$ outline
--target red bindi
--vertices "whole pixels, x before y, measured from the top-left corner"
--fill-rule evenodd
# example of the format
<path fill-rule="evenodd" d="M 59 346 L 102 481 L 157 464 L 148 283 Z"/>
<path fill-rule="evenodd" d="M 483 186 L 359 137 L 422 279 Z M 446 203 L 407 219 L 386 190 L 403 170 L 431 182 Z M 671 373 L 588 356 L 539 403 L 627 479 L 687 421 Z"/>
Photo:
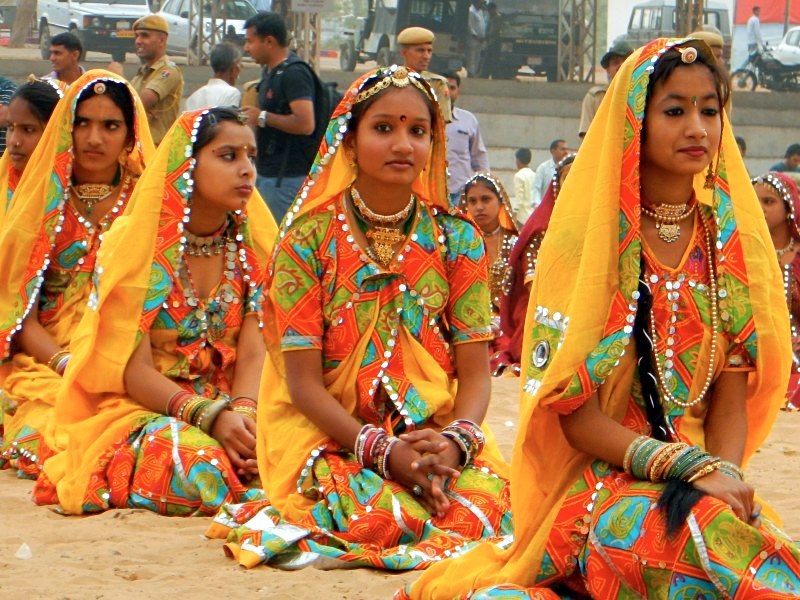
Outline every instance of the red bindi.
<path fill-rule="evenodd" d="M 400 117 L 400 121 L 403 122 L 407 120 L 407 116 L 405 115 L 401 115 Z"/>

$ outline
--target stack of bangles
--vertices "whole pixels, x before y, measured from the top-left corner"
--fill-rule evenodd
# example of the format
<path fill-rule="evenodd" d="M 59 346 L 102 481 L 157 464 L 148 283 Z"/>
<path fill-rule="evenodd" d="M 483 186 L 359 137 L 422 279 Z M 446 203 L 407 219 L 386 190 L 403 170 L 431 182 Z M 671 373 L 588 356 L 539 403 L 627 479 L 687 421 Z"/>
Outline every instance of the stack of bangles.
<path fill-rule="evenodd" d="M 237 396 L 232 399 L 230 403 L 230 407 L 233 411 L 249 418 L 254 421 L 256 421 L 257 411 L 257 403 L 255 399 L 244 396 Z"/>
<path fill-rule="evenodd" d="M 663 442 L 647 436 L 639 436 L 627 448 L 622 465 L 625 472 L 638 479 L 656 482 L 671 480 L 681 480 L 690 484 L 715 471 L 719 471 L 732 478 L 744 480 L 743 472 L 737 465 L 713 456 L 699 447 L 680 442 L 674 443 Z"/>
<path fill-rule="evenodd" d="M 195 395 L 187 391 L 181 390 L 172 395 L 167 403 L 165 413 L 179 420 L 197 427 L 209 435 L 213 424 L 220 413 L 229 408 L 229 403 L 225 400 L 211 400 L 201 396 Z"/>
<path fill-rule="evenodd" d="M 441 434 L 451 440 L 458 446 L 462 454 L 461 469 L 472 463 L 475 458 L 480 454 L 485 444 L 485 436 L 480 426 L 474 422 L 466 419 L 457 419 L 442 429 Z"/>
<path fill-rule="evenodd" d="M 357 460 L 363 467 L 374 471 L 387 481 L 392 479 L 389 467 L 389 461 L 392 449 L 400 439 L 389 435 L 385 429 L 367 424 L 361 428 L 355 442 L 354 451 Z"/>
<path fill-rule="evenodd" d="M 60 350 L 51 357 L 48 362 L 48 366 L 50 369 L 58 374 L 63 376 L 67 365 L 71 357 L 69 350 Z"/>

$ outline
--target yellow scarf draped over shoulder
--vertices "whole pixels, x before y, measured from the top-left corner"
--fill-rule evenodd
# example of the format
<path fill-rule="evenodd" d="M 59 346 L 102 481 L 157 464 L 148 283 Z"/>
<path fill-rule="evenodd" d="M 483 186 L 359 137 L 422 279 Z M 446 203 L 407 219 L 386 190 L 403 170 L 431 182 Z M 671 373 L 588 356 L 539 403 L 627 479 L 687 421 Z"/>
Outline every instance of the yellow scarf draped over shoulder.
<path fill-rule="evenodd" d="M 540 254 L 530 299 L 522 358 L 521 428 L 515 443 L 512 465 L 512 504 L 516 541 L 506 550 L 484 543 L 458 559 L 444 561 L 431 567 L 410 589 L 414 599 L 452 599 L 472 589 L 505 583 L 530 586 L 535 584 L 548 535 L 565 494 L 593 459 L 573 449 L 562 434 L 558 414 L 547 406 L 565 398 L 585 399 L 597 390 L 603 412 L 620 421 L 629 401 L 636 358 L 627 316 L 635 313 L 641 250 L 639 227 L 639 156 L 647 86 L 654 62 L 671 46 L 689 41 L 659 39 L 633 53 L 615 75 L 558 198 Z M 791 358 L 788 312 L 771 238 L 726 117 L 718 157 L 720 166 L 713 191 L 704 189 L 704 172 L 695 177 L 695 192 L 703 211 L 715 218 L 717 229 L 716 260 L 719 288 L 734 292 L 748 319 L 724 326 L 735 341 L 747 342 L 755 368 L 749 380 L 747 406 L 748 428 L 744 466 L 767 436 L 786 394 Z M 531 357 L 544 339 L 552 350 L 546 365 L 537 368 Z M 709 52 L 702 42 L 690 42 L 702 52 Z M 695 381 L 692 388 L 695 393 L 704 381 Z"/>
<path fill-rule="evenodd" d="M 106 234 L 97 259 L 97 287 L 86 313 L 75 333 L 70 347 L 72 355 L 56 405 L 56 430 L 65 444 L 58 448 L 61 452 L 44 463 L 44 472 L 57 489 L 59 501 L 64 512 L 81 514 L 89 477 L 100 461 L 118 442 L 123 441 L 140 418 L 153 417 L 152 413 L 130 398 L 125 391 L 124 372 L 130 357 L 172 288 L 175 272 L 182 262 L 182 236 L 184 220 L 188 218 L 195 160 L 192 154 L 194 136 L 208 110 L 182 114 L 168 132 L 138 183 L 125 214 L 118 218 Z M 255 190 L 244 209 L 231 214 L 238 226 L 255 280 L 263 282 L 265 269 L 277 234 L 277 227 L 262 198 Z"/>
<path fill-rule="evenodd" d="M 299 521 L 317 502 L 298 484 L 302 472 L 315 449 L 332 443 L 331 439 L 293 406 L 288 390 L 272 298 L 278 273 L 270 273 L 271 284 L 265 307 L 265 335 L 270 353 L 262 377 L 258 414 L 258 457 L 259 471 L 270 501 L 286 521 Z M 352 108 L 359 93 L 373 85 L 393 85 L 386 80 L 398 72 L 401 77 L 405 74 L 402 66 L 371 71 L 353 83 L 334 112 L 310 173 L 282 225 L 281 238 L 295 221 L 299 223 L 305 214 L 325 203 L 339 202 L 342 195 L 355 179 L 356 171 L 343 152 L 341 143 L 350 124 Z M 402 328 L 397 341 L 409 350 L 404 352 L 406 375 L 430 408 L 434 423 L 444 426 L 451 422 L 456 385 L 426 349 L 419 344 L 408 331 Z M 431 214 L 448 212 L 460 216 L 459 210 L 450 209 L 447 195 L 445 130 L 440 111 L 434 110 L 431 150 L 425 167 L 412 185 L 412 192 Z M 355 414 L 357 399 L 355 382 L 370 335 L 368 328 L 355 350 L 335 369 L 324 375 L 324 385 L 349 413 Z M 507 477 L 507 467 L 490 432 L 485 428 L 487 442 L 482 458 L 490 460 L 500 476 Z M 415 73 L 407 73 L 418 82 L 435 103 L 429 84 Z M 370 326 L 375 327 L 377 311 Z"/>

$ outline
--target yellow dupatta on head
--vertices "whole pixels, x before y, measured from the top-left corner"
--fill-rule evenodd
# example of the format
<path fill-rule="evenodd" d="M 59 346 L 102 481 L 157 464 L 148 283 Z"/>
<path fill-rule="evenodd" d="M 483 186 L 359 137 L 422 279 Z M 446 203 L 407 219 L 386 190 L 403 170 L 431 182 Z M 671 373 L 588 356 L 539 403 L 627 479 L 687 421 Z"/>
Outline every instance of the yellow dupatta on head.
<path fill-rule="evenodd" d="M 10 181 L 12 174 L 12 169 L 16 171 L 11 163 L 8 144 L 6 150 L 0 158 L 0 226 L 1 226 L 10 205 L 15 188 L 10 185 Z M 42 82 L 53 87 L 60 99 L 64 98 L 68 85 L 58 80 L 46 78 L 38 79 L 31 75 L 29 79 L 28 83 L 37 82 Z M 18 179 L 22 174 L 17 174 Z"/>
<path fill-rule="evenodd" d="M 75 333 L 70 347 L 72 355 L 56 405 L 56 426 L 66 443 L 61 452 L 44 463 L 45 475 L 56 485 L 61 506 L 68 513 L 81 513 L 90 474 L 117 442 L 124 440 L 140 418 L 154 415 L 126 395 L 124 380 L 125 367 L 143 335 L 147 332 L 174 284 L 175 274 L 182 262 L 184 242 L 183 229 L 189 219 L 194 167 L 193 146 L 198 129 L 208 110 L 182 114 L 165 137 L 137 185 L 128 208 L 107 233 L 98 255 L 96 289 L 87 312 Z M 242 250 L 251 269 L 246 276 L 254 287 L 263 285 L 265 269 L 277 232 L 275 223 L 258 192 L 254 191 L 245 208 L 230 215 L 236 221 Z M 249 306 L 247 310 L 261 311 L 261 306 Z"/>
<path fill-rule="evenodd" d="M 316 502 L 311 495 L 305 495 L 310 478 L 301 479 L 315 449 L 333 445 L 332 441 L 295 408 L 289 395 L 272 297 L 280 285 L 280 273 L 270 273 L 270 290 L 265 307 L 265 335 L 270 353 L 263 373 L 258 413 L 258 455 L 259 470 L 271 503 L 286 521 L 299 521 Z M 390 87 L 394 74 L 403 75 L 405 68 L 394 66 L 371 71 L 354 82 L 333 114 L 310 173 L 282 225 L 281 237 L 308 212 L 322 205 L 337 203 L 356 177 L 356 170 L 341 150 L 343 140 L 351 121 L 353 106 L 361 93 L 372 86 Z M 442 426 L 450 422 L 456 386 L 432 356 L 402 327 L 397 341 L 409 349 L 404 355 L 406 375 L 430 409 L 434 421 Z M 460 217 L 460 211 L 449 207 L 446 183 L 446 164 L 445 127 L 439 110 L 434 105 L 431 148 L 425 167 L 412 185 L 412 192 L 430 214 L 445 213 Z M 324 375 L 325 387 L 353 415 L 358 401 L 355 382 L 369 338 L 369 328 L 351 355 L 332 371 Z M 505 465 L 490 432 L 487 432 L 487 445 L 482 457 L 493 459 L 499 475 L 506 476 Z M 428 83 L 417 74 L 409 71 L 408 76 L 421 86 L 421 90 L 437 103 Z M 242 564 L 250 564 L 246 553 L 234 549 Z M 378 316 L 376 311 L 369 326 L 374 327 Z M 254 556 L 254 565 L 261 561 Z"/>
<path fill-rule="evenodd" d="M 460 207 L 463 211 L 468 212 L 466 190 L 469 185 L 476 181 L 482 181 L 490 185 L 500 201 L 500 210 L 498 216 L 500 226 L 504 229 L 512 232 L 516 235 L 519 235 L 519 229 L 514 219 L 512 206 L 508 195 L 501 181 L 494 176 L 491 172 L 485 171 L 480 171 L 474 173 L 465 183 L 465 191 L 462 192 L 460 200 Z"/>
<path fill-rule="evenodd" d="M 98 69 L 86 72 L 70 86 L 56 107 L 15 191 L 15 199 L 6 214 L 0 235 L 0 305 L 5 308 L 0 318 L 0 362 L 9 359 L 13 339 L 25 318 L 37 300 L 47 266 L 50 261 L 56 234 L 64 217 L 64 209 L 69 193 L 73 153 L 72 133 L 77 103 L 83 91 L 97 82 L 112 81 L 125 85 L 131 95 L 134 108 L 134 148 L 125 158 L 124 165 L 131 174 L 140 175 L 154 150 L 144 109 L 136 93 L 124 79 L 107 71 Z"/>
<path fill-rule="evenodd" d="M 424 599 L 453 598 L 469 590 L 508 582 L 523 586 L 534 586 L 550 530 L 564 495 L 593 459 L 571 448 L 561 431 L 558 415 L 547 406 L 563 398 L 586 399 L 597 390 L 603 412 L 620 421 L 628 404 L 635 361 L 628 315 L 635 314 L 641 251 L 639 228 L 639 156 L 647 87 L 654 63 L 675 41 L 659 39 L 638 50 L 623 64 L 609 88 L 558 198 L 539 257 L 528 312 L 524 347 L 520 431 L 516 440 L 512 465 L 512 503 L 515 519 L 515 543 L 505 551 L 484 543 L 461 558 L 432 566 L 411 588 L 411 597 Z M 726 117 L 718 158 L 720 166 L 713 190 L 703 189 L 704 173 L 695 178 L 695 193 L 704 211 L 714 217 L 717 225 L 716 266 L 720 291 L 725 290 L 725 298 L 741 303 L 745 318 L 723 325 L 724 330 L 747 347 L 755 368 L 748 385 L 748 427 L 744 465 L 767 436 L 786 394 L 790 361 L 788 317 L 781 279 L 769 233 Z M 541 341 L 548 341 L 552 352 L 543 366 L 535 366 L 532 355 Z M 704 382 L 696 377 L 691 392 L 696 393 Z M 701 43 L 694 43 L 702 51 L 707 51 Z"/>

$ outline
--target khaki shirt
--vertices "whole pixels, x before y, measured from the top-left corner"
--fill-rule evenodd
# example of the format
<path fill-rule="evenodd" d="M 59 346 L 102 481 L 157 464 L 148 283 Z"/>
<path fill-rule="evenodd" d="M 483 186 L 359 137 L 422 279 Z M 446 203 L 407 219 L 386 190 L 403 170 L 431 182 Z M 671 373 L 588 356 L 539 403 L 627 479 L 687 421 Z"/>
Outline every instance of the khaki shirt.
<path fill-rule="evenodd" d="M 582 106 L 579 129 L 579 135 L 582 137 L 587 132 L 592 121 L 605 95 L 607 89 L 607 85 L 595 85 L 586 94 L 582 102 Z"/>
<path fill-rule="evenodd" d="M 147 88 L 157 94 L 159 98 L 158 102 L 148 111 L 148 119 L 154 143 L 159 144 L 179 114 L 183 88 L 183 75 L 176 65 L 165 56 L 163 56 L 150 66 L 143 65 L 131 81 L 131 85 L 139 94 Z"/>
<path fill-rule="evenodd" d="M 437 97 L 442 115 L 445 123 L 449 123 L 453 120 L 452 115 L 452 106 L 449 93 L 448 80 L 442 76 L 425 70 L 421 75 L 431 86 Z"/>

